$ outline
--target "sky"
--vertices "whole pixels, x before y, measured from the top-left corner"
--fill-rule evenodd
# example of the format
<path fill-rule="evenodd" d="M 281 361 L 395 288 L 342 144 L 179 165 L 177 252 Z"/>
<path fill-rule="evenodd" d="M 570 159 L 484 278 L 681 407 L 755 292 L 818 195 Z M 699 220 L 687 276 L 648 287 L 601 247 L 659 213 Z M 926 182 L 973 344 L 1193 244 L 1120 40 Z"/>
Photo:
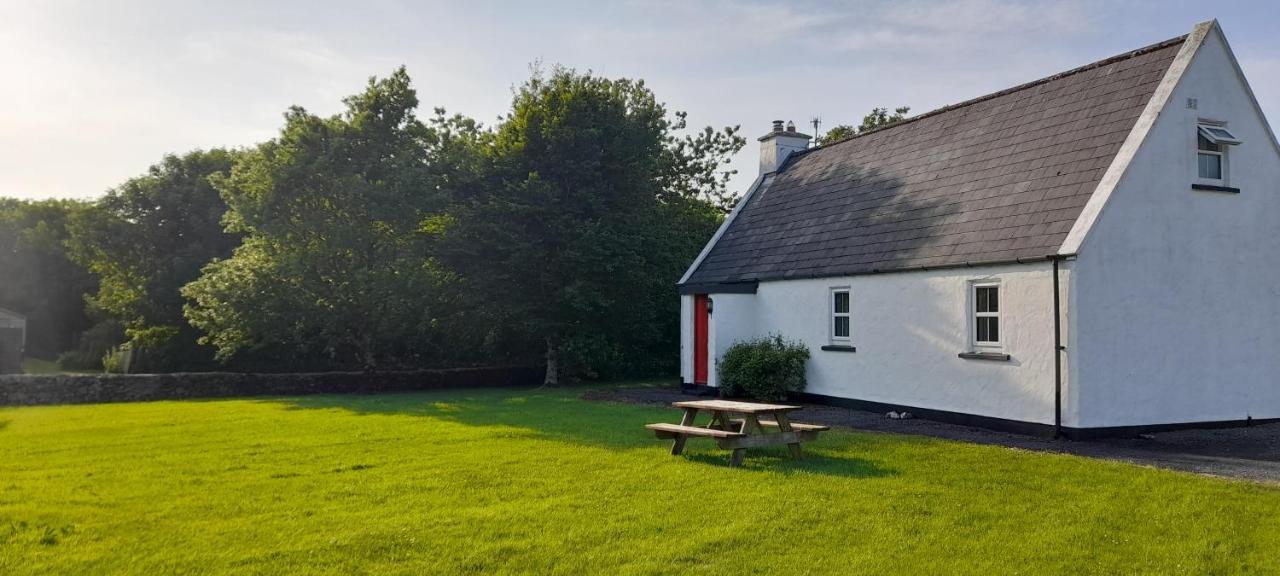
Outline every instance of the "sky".
<path fill-rule="evenodd" d="M 1280 2 L 1271 1 L 1074 1 L 986 0 L 869 2 L 678 0 L 629 1 L 415 2 L 384 0 L 283 2 L 224 0 L 217 1 L 0 1 L 0 196 L 27 198 L 93 198 L 146 170 L 166 154 L 213 147 L 246 147 L 273 137 L 282 125 L 282 113 L 293 104 L 324 115 L 340 112 L 342 97 L 360 91 L 370 76 L 385 76 L 403 63 L 414 80 L 425 118 L 437 106 L 492 124 L 509 106 L 513 87 L 528 77 L 531 63 L 558 64 L 611 77 L 641 78 L 671 110 L 688 111 L 690 127 L 739 125 L 750 143 L 734 160 L 738 192 L 756 176 L 756 140 L 774 119 L 792 120 L 807 132 L 809 119 L 821 116 L 824 128 L 843 123 L 857 124 L 872 107 L 910 106 L 915 114 L 982 95 L 1189 32 L 1196 22 L 1218 18 L 1268 118 L 1280 118 Z"/>

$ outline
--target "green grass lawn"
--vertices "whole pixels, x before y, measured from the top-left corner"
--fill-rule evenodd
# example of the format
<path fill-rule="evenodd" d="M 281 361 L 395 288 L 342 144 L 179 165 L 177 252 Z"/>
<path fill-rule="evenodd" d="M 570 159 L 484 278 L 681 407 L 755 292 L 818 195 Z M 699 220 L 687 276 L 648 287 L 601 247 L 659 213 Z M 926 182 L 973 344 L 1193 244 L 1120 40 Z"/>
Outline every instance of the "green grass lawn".
<path fill-rule="evenodd" d="M 34 358 L 24 358 L 22 361 L 22 369 L 25 374 L 55 374 L 61 371 L 55 362 L 51 361 Z"/>
<path fill-rule="evenodd" d="M 62 369 L 53 361 L 27 357 L 22 360 L 22 369 L 25 374 L 66 374 L 89 373 L 96 373 L 93 371 L 70 371 Z"/>
<path fill-rule="evenodd" d="M 787 461 L 783 450 L 749 453 L 745 469 L 728 468 L 726 454 L 693 440 L 686 457 L 669 457 L 668 446 L 641 428 L 646 422 L 678 420 L 673 410 L 582 401 L 575 391 L 488 391 L 175 402 L 0 409 L 0 574 L 225 574 L 326 573 L 742 574 L 1125 573 L 1180 574 L 1280 572 L 1280 489 L 1073 457 L 897 435 L 833 432 L 808 447 L 806 460 Z"/>

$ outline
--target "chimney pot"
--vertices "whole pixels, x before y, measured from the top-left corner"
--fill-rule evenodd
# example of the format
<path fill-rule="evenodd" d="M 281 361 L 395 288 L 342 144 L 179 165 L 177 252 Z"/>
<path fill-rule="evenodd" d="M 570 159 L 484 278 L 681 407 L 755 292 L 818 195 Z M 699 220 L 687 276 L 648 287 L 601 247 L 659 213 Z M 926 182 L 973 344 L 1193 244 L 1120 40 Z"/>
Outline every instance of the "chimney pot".
<path fill-rule="evenodd" d="M 772 132 L 783 132 L 783 120 L 773 120 Z"/>
<path fill-rule="evenodd" d="M 786 124 L 786 131 L 790 133 L 794 133 L 796 130 L 795 126 L 793 121 L 788 121 Z"/>

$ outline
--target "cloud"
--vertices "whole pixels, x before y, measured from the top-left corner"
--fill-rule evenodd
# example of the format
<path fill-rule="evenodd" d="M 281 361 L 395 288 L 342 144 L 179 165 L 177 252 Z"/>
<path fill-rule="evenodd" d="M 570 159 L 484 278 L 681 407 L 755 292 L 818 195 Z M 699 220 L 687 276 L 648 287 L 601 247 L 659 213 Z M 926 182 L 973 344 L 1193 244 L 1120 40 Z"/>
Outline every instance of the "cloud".
<path fill-rule="evenodd" d="M 139 0 L 115 3 L 0 2 L 0 67 L 6 78 L 0 95 L 0 195 L 91 196 L 140 172 L 164 154 L 198 147 L 250 145 L 276 134 L 284 108 L 296 103 L 323 115 L 340 110 L 342 97 L 360 89 L 367 78 L 407 64 L 424 107 L 441 106 L 488 121 L 506 111 L 511 87 L 526 78 L 528 63 L 539 59 L 609 76 L 643 78 L 672 109 L 689 111 L 692 126 L 742 124 L 746 137 L 761 134 L 774 117 L 803 122 L 818 114 L 827 124 L 856 122 L 873 106 L 910 105 L 916 113 L 971 98 L 1185 32 L 1211 8 L 1185 0 L 1134 3 L 1016 0 L 893 1 L 787 0 L 632 0 L 627 3 L 568 0 L 504 4 L 462 0 L 425 2 L 363 0 L 357 8 L 331 0 L 283 3 L 246 0 L 198 3 Z M 1264 108 L 1280 106 L 1280 59 L 1270 42 L 1276 19 L 1255 6 L 1212 6 L 1223 19 Z M 734 162 L 743 173 L 735 186 L 741 190 L 755 175 L 755 149 L 749 146 Z"/>
<path fill-rule="evenodd" d="M 0 157 L 0 196 L 94 196 L 144 170 L 167 153 L 219 146 L 244 146 L 271 137 L 280 123 L 280 114 L 292 103 L 306 104 L 324 114 L 338 110 L 342 96 L 359 89 L 369 74 L 385 74 L 400 62 L 365 51 L 345 51 L 335 46 L 333 37 L 271 21 L 225 20 L 195 10 L 176 15 L 160 9 L 140 10 L 135 6 L 95 13 L 95 6 L 78 11 L 52 5 L 47 12 L 33 8 L 0 25 L 0 66 L 10 78 L 21 79 L 0 92 L 0 149 L 13 151 Z"/>
<path fill-rule="evenodd" d="M 1255 95 L 1264 111 L 1272 111 L 1267 116 L 1273 127 L 1276 120 L 1280 120 L 1276 115 L 1280 113 L 1280 57 L 1264 58 L 1242 58 L 1238 57 L 1241 67 Z"/>
<path fill-rule="evenodd" d="M 1076 34 L 1090 29 L 1095 23 L 1083 4 L 1068 2 L 1034 2 L 1011 0 L 961 0 L 943 3 L 907 0 L 889 4 L 883 15 L 885 24 L 919 29 L 941 34 L 977 37 L 993 34 L 1039 34 L 1046 31 L 1055 36 Z"/>
<path fill-rule="evenodd" d="M 207 63 L 225 63 L 233 59 L 238 61 L 251 56 L 260 61 L 265 61 L 313 70 L 327 70 L 340 66 L 344 59 L 321 39 L 313 34 L 303 32 L 266 29 L 227 30 L 215 35 L 197 35 L 180 38 L 180 52 L 182 56 Z"/>
<path fill-rule="evenodd" d="M 1011 40 L 1028 39 L 1049 40 L 1074 37 L 1096 29 L 1096 25 L 1089 11 L 1078 3 L 1050 2 L 1031 2 L 1015 0 L 960 0 L 952 2 L 928 2 L 920 0 L 904 0 L 866 9 L 851 10 L 842 15 L 839 26 L 826 26 L 810 39 L 814 45 L 837 51 L 905 54 L 917 57 L 932 54 L 940 56 L 970 56 L 973 51 L 1005 45 Z"/>

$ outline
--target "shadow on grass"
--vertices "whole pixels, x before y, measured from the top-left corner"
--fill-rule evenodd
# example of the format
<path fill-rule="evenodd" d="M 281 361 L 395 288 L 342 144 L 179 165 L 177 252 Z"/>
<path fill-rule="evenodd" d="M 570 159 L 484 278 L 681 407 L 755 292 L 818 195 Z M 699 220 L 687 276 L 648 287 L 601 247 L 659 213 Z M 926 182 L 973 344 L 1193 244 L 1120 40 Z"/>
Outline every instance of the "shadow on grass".
<path fill-rule="evenodd" d="M 766 471 L 787 475 L 798 474 L 812 474 L 859 478 L 873 478 L 893 476 L 897 475 L 897 471 L 885 468 L 869 461 L 855 458 L 839 457 L 806 451 L 801 459 L 797 460 L 790 459 L 781 449 L 748 450 L 743 466 L 743 470 Z M 711 466 L 729 468 L 729 451 L 702 451 L 684 455 L 688 460 Z"/>
<path fill-rule="evenodd" d="M 563 389 L 537 390 L 485 390 L 365 395 L 308 396 L 263 400 L 299 410 L 317 409 L 342 410 L 357 414 L 412 416 L 436 420 L 489 429 L 485 434 L 524 435 L 621 451 L 661 448 L 661 458 L 672 458 L 666 453 L 671 441 L 657 439 L 643 426 L 648 423 L 679 421 L 679 412 L 669 409 L 583 401 L 578 396 L 583 390 Z M 865 460 L 809 450 L 801 460 L 788 460 L 785 448 L 749 449 L 745 468 L 786 474 L 807 473 L 861 478 L 887 476 L 897 473 Z M 729 452 L 716 449 L 706 440 L 692 439 L 685 457 L 690 462 L 709 466 L 728 467 Z"/>

